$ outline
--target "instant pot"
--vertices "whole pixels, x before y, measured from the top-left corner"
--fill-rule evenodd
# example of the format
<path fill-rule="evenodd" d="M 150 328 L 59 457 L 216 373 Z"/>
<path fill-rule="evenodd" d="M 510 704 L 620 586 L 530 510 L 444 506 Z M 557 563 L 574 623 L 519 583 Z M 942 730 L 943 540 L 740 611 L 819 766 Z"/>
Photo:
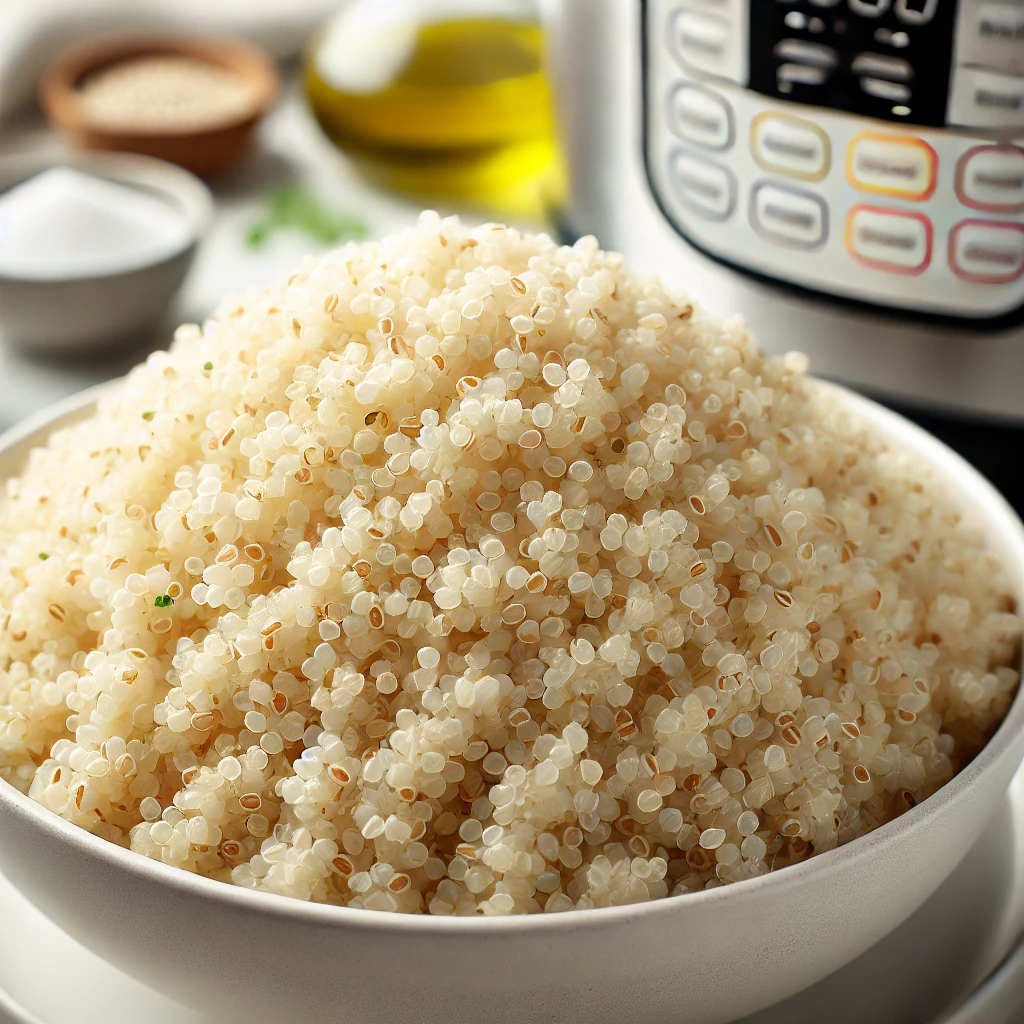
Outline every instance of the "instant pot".
<path fill-rule="evenodd" d="M 637 269 L 655 270 L 719 312 L 741 311 L 769 351 L 804 350 L 818 374 L 845 382 L 910 412 L 967 454 L 1020 504 L 1016 464 L 1024 426 L 1024 0 L 550 0 L 545 11 L 573 194 L 564 216 L 568 234 L 595 233 L 605 246 L 623 251 Z"/>

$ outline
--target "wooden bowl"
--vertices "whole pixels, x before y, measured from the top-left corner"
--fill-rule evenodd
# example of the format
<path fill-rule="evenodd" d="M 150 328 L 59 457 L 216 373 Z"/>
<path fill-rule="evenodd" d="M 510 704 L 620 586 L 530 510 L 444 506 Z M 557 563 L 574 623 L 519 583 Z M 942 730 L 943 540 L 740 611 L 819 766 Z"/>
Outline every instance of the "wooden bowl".
<path fill-rule="evenodd" d="M 272 59 L 261 50 L 231 39 L 176 36 L 146 36 L 132 35 L 88 41 L 68 49 L 45 71 L 39 86 L 39 99 L 49 119 L 76 145 L 84 148 L 134 152 L 173 162 L 203 177 L 214 176 L 238 160 L 249 147 L 256 125 L 277 98 L 280 80 Z M 242 113 L 214 125 L 176 130 L 155 124 L 152 129 L 117 129 L 96 123 L 83 102 L 79 87 L 89 75 L 128 59 L 157 55 L 173 55 L 192 58 L 232 71 L 251 84 L 252 98 Z"/>

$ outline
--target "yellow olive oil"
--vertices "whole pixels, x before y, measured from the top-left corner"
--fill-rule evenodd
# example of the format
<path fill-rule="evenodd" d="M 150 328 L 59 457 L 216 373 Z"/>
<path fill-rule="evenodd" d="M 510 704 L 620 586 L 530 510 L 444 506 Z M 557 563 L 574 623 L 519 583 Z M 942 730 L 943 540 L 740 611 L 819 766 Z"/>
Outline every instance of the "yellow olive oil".
<path fill-rule="evenodd" d="M 372 177 L 391 188 L 424 196 L 434 196 L 502 212 L 537 216 L 560 197 L 561 179 L 554 137 L 549 84 L 543 69 L 543 35 L 537 20 L 477 16 L 414 20 L 408 6 L 399 8 L 404 17 L 354 16 L 350 8 L 323 30 L 312 47 L 306 63 L 305 82 L 309 103 L 325 133 L 340 147 L 355 157 Z"/>

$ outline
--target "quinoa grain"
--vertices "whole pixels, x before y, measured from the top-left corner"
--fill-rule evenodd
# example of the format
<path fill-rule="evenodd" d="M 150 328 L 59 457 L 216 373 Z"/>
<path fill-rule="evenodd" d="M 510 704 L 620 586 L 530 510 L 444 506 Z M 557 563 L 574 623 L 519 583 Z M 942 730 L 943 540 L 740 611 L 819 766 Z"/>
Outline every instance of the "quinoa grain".
<path fill-rule="evenodd" d="M 807 380 L 802 356 L 763 357 L 739 319 L 717 320 L 584 238 L 571 248 L 495 225 L 472 228 L 425 213 L 417 227 L 377 244 L 349 245 L 303 265 L 287 284 L 228 304 L 202 328 L 187 326 L 100 402 L 92 420 L 56 432 L 3 493 L 0 530 L 0 775 L 65 818 L 142 855 L 241 886 L 354 907 L 443 914 L 551 912 L 640 901 L 751 878 L 860 836 L 931 794 L 981 748 L 1013 697 L 1019 625 L 992 556 L 918 464 L 825 400 Z"/>

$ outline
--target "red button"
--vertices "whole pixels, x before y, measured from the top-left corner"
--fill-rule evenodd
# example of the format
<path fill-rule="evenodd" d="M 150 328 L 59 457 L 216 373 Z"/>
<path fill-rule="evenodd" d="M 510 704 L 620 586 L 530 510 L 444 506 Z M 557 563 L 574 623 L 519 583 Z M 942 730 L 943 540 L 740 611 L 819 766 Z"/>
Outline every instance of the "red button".
<path fill-rule="evenodd" d="M 966 220 L 957 225 L 951 232 L 949 246 L 949 259 L 952 270 L 962 279 L 985 284 L 1005 284 L 1020 278 L 1024 271 L 1024 224 L 978 220 Z"/>
<path fill-rule="evenodd" d="M 1024 149 L 1013 146 L 986 145 L 972 148 L 960 160 L 957 168 L 956 185 L 957 196 L 963 204 L 969 207 L 990 212 L 1014 213 L 1024 210 Z"/>
<path fill-rule="evenodd" d="M 914 275 L 922 273 L 931 262 L 933 231 L 930 220 L 923 215 L 887 208 L 857 205 L 850 210 L 847 217 L 846 236 L 846 247 L 853 257 L 868 266 L 895 273 Z"/>

